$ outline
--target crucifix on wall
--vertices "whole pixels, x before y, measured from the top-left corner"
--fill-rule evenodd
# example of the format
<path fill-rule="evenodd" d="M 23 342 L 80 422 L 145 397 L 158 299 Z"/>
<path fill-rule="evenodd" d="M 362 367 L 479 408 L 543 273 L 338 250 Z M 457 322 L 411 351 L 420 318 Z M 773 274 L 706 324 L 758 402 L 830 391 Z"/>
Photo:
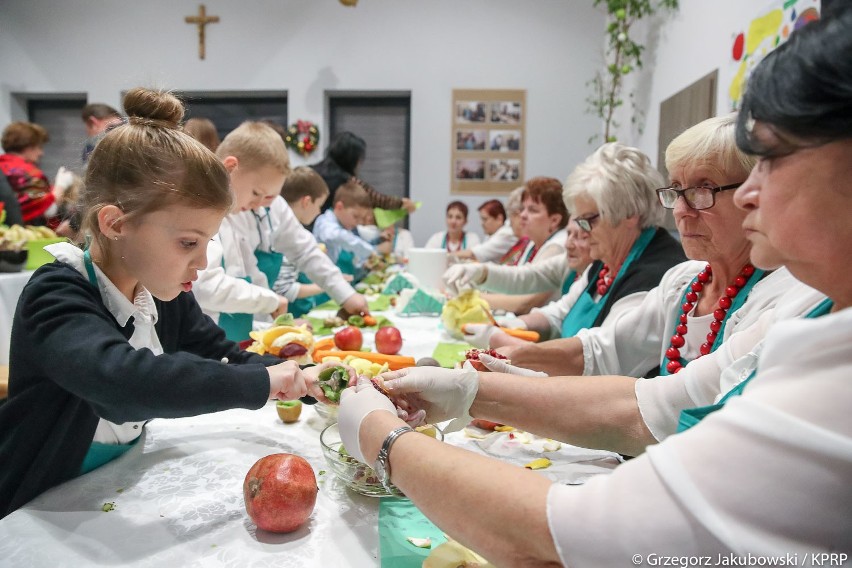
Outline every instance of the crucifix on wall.
<path fill-rule="evenodd" d="M 207 16 L 206 12 L 206 8 L 204 4 L 199 4 L 199 11 L 197 16 L 189 16 L 185 17 L 185 22 L 189 24 L 194 24 L 197 26 L 199 38 L 199 58 L 203 60 L 205 57 L 205 28 L 207 24 L 214 23 L 218 23 L 221 19 L 217 16 Z"/>

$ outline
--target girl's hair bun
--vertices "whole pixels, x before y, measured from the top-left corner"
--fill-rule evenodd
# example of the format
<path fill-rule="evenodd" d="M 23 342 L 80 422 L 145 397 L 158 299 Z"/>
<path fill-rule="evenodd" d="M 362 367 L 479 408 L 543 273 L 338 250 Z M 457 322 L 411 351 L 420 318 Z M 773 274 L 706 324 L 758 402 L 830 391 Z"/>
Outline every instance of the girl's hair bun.
<path fill-rule="evenodd" d="M 178 128 L 184 116 L 184 107 L 180 100 L 167 90 L 156 90 L 138 87 L 130 90 L 124 96 L 123 105 L 130 124 L 165 127 L 170 128 Z"/>

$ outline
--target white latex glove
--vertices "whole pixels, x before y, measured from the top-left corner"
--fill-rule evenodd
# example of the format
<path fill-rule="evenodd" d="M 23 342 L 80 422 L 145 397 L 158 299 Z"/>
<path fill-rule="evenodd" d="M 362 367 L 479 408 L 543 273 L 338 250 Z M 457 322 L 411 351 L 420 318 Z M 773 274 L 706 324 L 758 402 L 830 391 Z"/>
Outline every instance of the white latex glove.
<path fill-rule="evenodd" d="M 461 369 L 447 369 L 436 367 L 411 367 L 402 370 L 385 373 L 380 377 L 384 380 L 384 385 L 394 397 L 406 397 L 414 406 L 418 406 L 426 411 L 426 421 L 432 423 L 452 420 L 444 430 L 446 433 L 460 430 L 469 423 L 472 418 L 468 412 L 478 391 L 479 383 L 479 374 L 475 370 Z"/>
<path fill-rule="evenodd" d="M 57 200 L 61 199 L 67 189 L 74 183 L 75 177 L 74 173 L 63 166 L 61 166 L 58 170 L 54 179 L 53 194 Z"/>
<path fill-rule="evenodd" d="M 495 317 L 495 319 L 501 327 L 526 330 L 529 329 L 525 321 L 513 315 L 503 316 Z"/>
<path fill-rule="evenodd" d="M 545 373 L 516 366 L 509 364 L 504 360 L 498 359 L 491 356 L 486 353 L 479 353 L 479 361 L 487 368 L 493 372 L 503 373 L 531 377 L 546 377 L 549 376 Z"/>
<path fill-rule="evenodd" d="M 465 263 L 452 265 L 444 272 L 443 281 L 445 289 L 451 296 L 456 296 L 465 290 L 474 288 L 483 283 L 487 276 L 487 269 L 484 264 L 476 263 Z"/>
<path fill-rule="evenodd" d="M 476 347 L 482 349 L 487 349 L 491 347 L 492 338 L 499 335 L 507 335 L 495 326 L 488 324 L 464 324 L 463 331 L 464 340 Z"/>
<path fill-rule="evenodd" d="M 342 393 L 338 413 L 339 431 L 343 445 L 351 456 L 363 463 L 367 463 L 363 455 L 360 445 L 360 427 L 363 420 L 373 411 L 387 411 L 397 417 L 397 412 L 392 402 L 372 386 L 369 379 L 360 378 L 356 386 L 347 388 Z"/>

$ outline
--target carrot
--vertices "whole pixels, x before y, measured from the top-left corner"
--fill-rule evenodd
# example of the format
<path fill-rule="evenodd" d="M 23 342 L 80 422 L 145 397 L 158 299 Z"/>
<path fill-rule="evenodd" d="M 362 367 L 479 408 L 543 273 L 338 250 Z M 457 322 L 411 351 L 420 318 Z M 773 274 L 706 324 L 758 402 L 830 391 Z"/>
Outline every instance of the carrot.
<path fill-rule="evenodd" d="M 511 328 L 501 327 L 500 330 L 506 333 L 511 336 L 524 340 L 533 342 L 537 342 L 540 338 L 539 332 L 534 331 Z"/>
<path fill-rule="evenodd" d="M 396 370 L 415 366 L 415 359 L 411 357 L 396 355 L 389 355 L 373 352 L 351 351 L 325 350 L 318 351 L 314 349 L 313 358 L 315 362 L 321 361 L 325 357 L 339 357 L 341 360 L 350 355 L 381 364 L 387 363 L 390 370 Z"/>
<path fill-rule="evenodd" d="M 314 351 L 320 350 L 321 351 L 329 349 L 334 347 L 334 342 L 333 338 L 324 338 L 326 339 L 321 339 L 315 342 L 313 346 Z"/>
<path fill-rule="evenodd" d="M 513 328 L 494 326 L 508 335 L 527 341 L 536 342 L 540 339 L 540 334 L 535 331 L 525 330 Z M 462 333 L 467 333 L 464 327 L 469 324 L 464 324 L 461 329 Z"/>

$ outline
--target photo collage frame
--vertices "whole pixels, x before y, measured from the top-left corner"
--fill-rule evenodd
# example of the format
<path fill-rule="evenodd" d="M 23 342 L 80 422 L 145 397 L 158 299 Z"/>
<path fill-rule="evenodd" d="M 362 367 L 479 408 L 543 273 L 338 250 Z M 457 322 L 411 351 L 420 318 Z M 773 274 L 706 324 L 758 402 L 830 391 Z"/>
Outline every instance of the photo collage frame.
<path fill-rule="evenodd" d="M 507 193 L 523 184 L 526 107 L 526 90 L 460 90 L 453 90 L 451 157 L 451 194 L 496 194 Z"/>

